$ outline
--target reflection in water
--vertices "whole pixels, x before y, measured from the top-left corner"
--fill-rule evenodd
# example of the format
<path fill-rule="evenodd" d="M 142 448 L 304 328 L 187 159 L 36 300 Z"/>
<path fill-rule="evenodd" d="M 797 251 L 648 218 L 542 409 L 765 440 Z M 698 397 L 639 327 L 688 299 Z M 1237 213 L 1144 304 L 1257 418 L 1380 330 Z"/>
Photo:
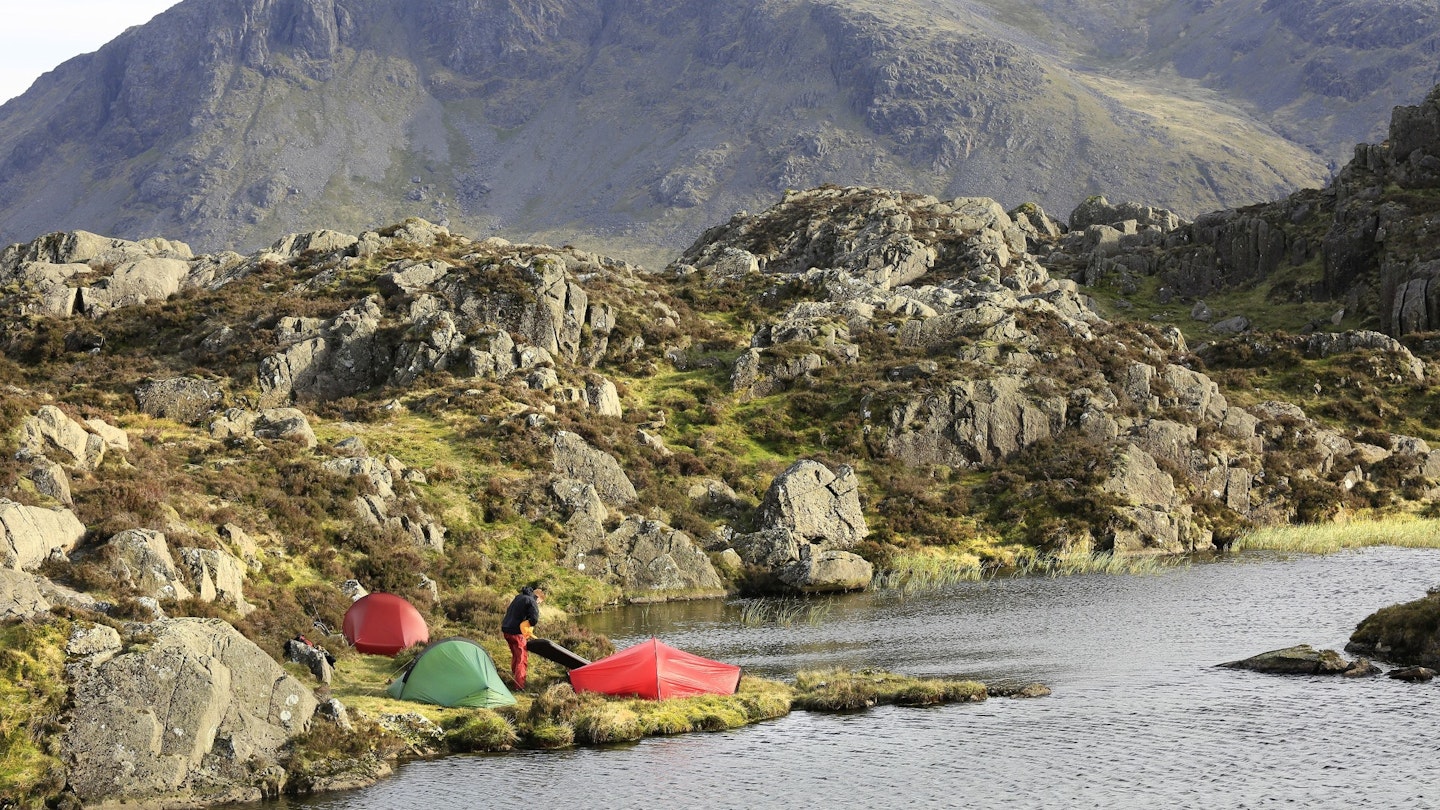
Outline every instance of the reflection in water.
<path fill-rule="evenodd" d="M 679 648 L 743 665 L 748 672 L 781 678 L 807 668 L 873 666 L 921 676 L 959 675 L 994 682 L 1045 682 L 1055 690 L 1051 698 L 922 709 L 888 708 L 841 716 L 801 712 L 741 730 L 649 740 L 611 749 L 448 758 L 405 765 L 396 777 L 364 791 L 279 803 L 281 807 L 343 808 L 620 807 L 792 808 L 797 807 L 1131 807 L 1430 806 L 1440 794 L 1434 729 L 1440 726 L 1437 688 L 1384 679 L 1286 678 L 1214 668 L 1214 664 L 1297 643 L 1340 649 L 1358 621 L 1380 606 L 1416 598 L 1440 582 L 1440 551 L 1373 549 L 1321 557 L 1240 556 L 1148 576 L 1092 575 L 966 583 L 923 596 L 875 594 L 835 597 L 819 624 L 743 625 L 738 603 L 706 602 L 633 608 L 592 617 L 588 623 L 623 647 L 654 635 Z"/>

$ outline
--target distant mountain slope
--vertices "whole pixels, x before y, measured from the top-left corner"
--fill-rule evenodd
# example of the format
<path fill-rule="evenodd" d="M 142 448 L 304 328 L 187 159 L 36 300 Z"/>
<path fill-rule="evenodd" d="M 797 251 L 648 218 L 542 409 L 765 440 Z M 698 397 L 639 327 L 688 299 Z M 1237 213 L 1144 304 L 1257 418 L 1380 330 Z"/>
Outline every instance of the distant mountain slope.
<path fill-rule="evenodd" d="M 1187 214 L 1266 199 L 1324 180 L 1326 162 L 1215 97 L 1187 85 L 1163 87 L 1096 72 L 1094 34 L 1038 37 L 1003 4 L 821 0 L 622 2 L 611 0 L 434 0 L 189 0 L 91 54 L 68 61 L 0 110 L 0 242 L 26 240 L 46 231 L 80 228 L 135 238 L 164 232 L 201 247 L 258 247 L 283 234 L 323 225 L 357 230 L 413 214 L 476 232 L 587 240 L 606 249 L 684 245 L 706 224 L 776 201 L 785 190 L 830 182 L 906 187 L 942 195 L 988 195 L 1010 205 L 1032 200 L 1062 212 L 1093 193 L 1143 200 Z M 1177 24 L 1215 12 L 1190 2 L 1161 16 Z"/>

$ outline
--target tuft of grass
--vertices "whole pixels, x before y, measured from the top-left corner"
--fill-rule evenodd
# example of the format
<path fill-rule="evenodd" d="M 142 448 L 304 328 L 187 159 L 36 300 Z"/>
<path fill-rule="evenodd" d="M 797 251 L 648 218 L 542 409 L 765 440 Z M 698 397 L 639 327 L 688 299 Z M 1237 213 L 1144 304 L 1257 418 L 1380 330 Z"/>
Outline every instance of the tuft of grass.
<path fill-rule="evenodd" d="M 604 702 L 582 711 L 577 717 L 574 726 L 576 741 L 588 744 L 605 744 L 638 740 L 645 734 L 638 714 L 626 703 Z"/>
<path fill-rule="evenodd" d="M 1252 531 L 1238 538 L 1233 548 L 1237 550 L 1267 550 L 1324 554 L 1349 549 L 1376 546 L 1392 546 L 1412 548 L 1440 548 L 1440 520 L 1434 519 L 1396 517 L 1390 519 L 1370 521 L 1357 521 L 1345 524 L 1319 524 L 1266 527 Z"/>
<path fill-rule="evenodd" d="M 822 711 L 854 711 L 885 704 L 912 706 L 934 705 L 956 702 L 978 702 L 987 699 L 986 685 L 974 681 L 951 679 L 920 679 L 888 672 L 872 670 L 851 671 L 832 669 L 805 671 L 796 674 L 794 706 L 802 709 Z"/>
<path fill-rule="evenodd" d="M 492 710 L 478 709 L 472 712 L 448 720 L 442 727 L 446 730 L 445 739 L 447 748 L 454 752 L 489 752 L 506 751 L 512 749 L 518 741 L 517 729 L 504 717 Z"/>

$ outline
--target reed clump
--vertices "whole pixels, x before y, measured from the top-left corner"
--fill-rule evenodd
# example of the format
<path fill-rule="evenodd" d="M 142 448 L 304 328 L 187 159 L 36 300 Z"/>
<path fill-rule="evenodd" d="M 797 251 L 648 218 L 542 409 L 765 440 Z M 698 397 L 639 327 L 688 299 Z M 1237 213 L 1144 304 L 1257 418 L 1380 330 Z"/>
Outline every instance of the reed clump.
<path fill-rule="evenodd" d="M 1342 524 L 1314 524 L 1279 526 L 1260 528 L 1241 536 L 1232 547 L 1236 550 L 1265 550 L 1325 554 L 1347 549 L 1381 546 L 1391 546 L 1411 548 L 1440 548 L 1440 520 L 1424 518 L 1395 518 L 1383 520 L 1354 521 Z"/>
<path fill-rule="evenodd" d="M 754 599 L 741 604 L 739 620 L 744 626 L 757 626 L 770 625 L 788 627 L 801 624 L 813 626 L 820 624 L 828 615 L 833 607 L 833 603 L 827 599 L 823 601 L 800 599 Z"/>

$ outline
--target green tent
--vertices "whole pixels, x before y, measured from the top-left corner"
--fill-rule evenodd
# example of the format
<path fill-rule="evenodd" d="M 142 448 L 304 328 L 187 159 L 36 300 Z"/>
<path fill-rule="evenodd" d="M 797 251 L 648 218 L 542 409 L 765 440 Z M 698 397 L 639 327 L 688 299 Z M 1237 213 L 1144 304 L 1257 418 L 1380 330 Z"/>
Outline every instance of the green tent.
<path fill-rule="evenodd" d="M 515 698 L 505 686 L 493 661 L 479 644 L 469 639 L 456 637 L 442 640 L 428 646 L 386 690 L 394 698 L 451 707 L 458 706 L 489 708 L 516 704 Z"/>

